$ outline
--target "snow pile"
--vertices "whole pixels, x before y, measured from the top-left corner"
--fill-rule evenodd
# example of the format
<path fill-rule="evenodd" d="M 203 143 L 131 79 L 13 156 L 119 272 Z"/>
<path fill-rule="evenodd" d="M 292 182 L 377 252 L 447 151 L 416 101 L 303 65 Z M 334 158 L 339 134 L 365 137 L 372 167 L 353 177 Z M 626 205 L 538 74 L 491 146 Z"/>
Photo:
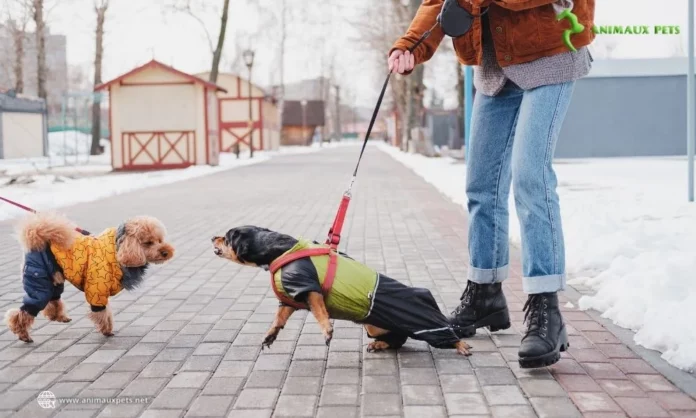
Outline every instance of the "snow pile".
<path fill-rule="evenodd" d="M 91 134 L 87 134 L 79 131 L 62 131 L 58 132 L 49 132 L 48 137 L 48 153 L 50 157 L 69 156 L 88 156 L 90 152 L 92 140 Z M 101 139 L 99 144 L 105 148 L 105 154 L 109 153 L 110 140 Z"/>
<path fill-rule="evenodd" d="M 635 342 L 645 347 L 662 352 L 662 357 L 672 365 L 688 371 L 696 371 L 696 328 L 692 325 L 696 314 L 696 204 L 686 203 L 686 161 L 682 158 L 625 158 L 627 159 L 561 160 L 555 163 L 559 181 L 562 217 L 566 246 L 567 269 L 571 285 L 588 287 L 596 291 L 596 295 L 581 297 L 579 309 L 596 309 L 619 326 L 636 331 Z M 458 204 L 466 205 L 465 183 L 466 165 L 450 158 L 431 159 L 415 154 L 406 154 L 388 146 L 380 146 L 384 151 L 411 169 Z M 515 244 L 520 244 L 520 232 L 512 196 L 510 202 L 510 238 Z"/>
<path fill-rule="evenodd" d="M 634 158 L 601 160 L 557 166 L 561 187 L 562 216 L 566 238 L 568 269 L 571 277 L 570 284 L 586 286 L 596 291 L 594 296 L 580 298 L 580 309 L 596 309 L 619 326 L 636 331 L 635 342 L 645 347 L 663 352 L 662 357 L 674 366 L 690 371 L 696 370 L 696 328 L 692 325 L 696 314 L 696 205 L 686 203 L 686 165 L 683 159 Z"/>

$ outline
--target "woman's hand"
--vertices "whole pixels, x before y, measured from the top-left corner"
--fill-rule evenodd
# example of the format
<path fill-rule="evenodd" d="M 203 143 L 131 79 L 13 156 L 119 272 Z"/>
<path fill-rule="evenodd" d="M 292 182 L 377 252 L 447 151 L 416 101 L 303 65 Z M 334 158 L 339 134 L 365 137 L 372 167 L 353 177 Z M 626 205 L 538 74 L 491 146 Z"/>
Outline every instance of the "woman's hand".
<path fill-rule="evenodd" d="M 395 72 L 401 74 L 406 72 L 410 72 L 414 68 L 415 64 L 415 56 L 408 51 L 394 50 L 389 57 L 388 60 L 389 72 Z"/>

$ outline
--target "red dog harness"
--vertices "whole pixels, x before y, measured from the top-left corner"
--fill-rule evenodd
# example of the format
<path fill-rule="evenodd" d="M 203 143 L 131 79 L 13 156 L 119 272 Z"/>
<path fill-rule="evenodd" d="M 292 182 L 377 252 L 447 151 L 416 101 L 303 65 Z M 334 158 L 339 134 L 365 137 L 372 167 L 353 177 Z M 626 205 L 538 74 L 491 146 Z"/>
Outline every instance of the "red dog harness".
<path fill-rule="evenodd" d="M 273 261 L 269 267 L 272 288 L 277 298 L 282 302 L 298 309 L 307 309 L 306 305 L 295 301 L 280 292 L 276 284 L 275 277 L 275 273 L 281 268 L 289 263 L 303 258 L 315 256 L 329 256 L 329 262 L 322 286 L 322 291 L 325 297 L 329 294 L 333 285 L 337 267 L 337 249 L 340 242 L 340 236 L 350 200 L 350 193 L 348 190 L 342 198 L 337 215 L 329 232 L 326 242 L 327 247 L 307 249 L 284 255 Z"/>

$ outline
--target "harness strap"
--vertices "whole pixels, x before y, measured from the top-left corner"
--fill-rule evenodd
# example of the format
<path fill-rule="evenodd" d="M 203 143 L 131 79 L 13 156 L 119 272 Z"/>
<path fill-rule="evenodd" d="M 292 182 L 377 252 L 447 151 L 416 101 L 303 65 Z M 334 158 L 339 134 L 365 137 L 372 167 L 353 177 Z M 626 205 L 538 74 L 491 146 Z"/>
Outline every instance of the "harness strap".
<path fill-rule="evenodd" d="M 345 218 L 347 212 L 351 197 L 348 193 L 344 194 L 340 203 L 338 211 L 331 228 L 330 228 L 327 239 L 326 244 L 330 246 L 330 249 L 337 250 L 341 237 L 341 233 Z"/>
<path fill-rule="evenodd" d="M 307 309 L 306 305 L 295 301 L 279 291 L 275 279 L 275 273 L 282 267 L 296 260 L 308 257 L 317 256 L 322 256 L 327 255 L 329 258 L 327 269 L 322 286 L 322 291 L 325 296 L 329 294 L 333 285 L 337 268 L 337 254 L 332 247 L 324 247 L 320 248 L 314 248 L 302 250 L 282 256 L 272 262 L 269 268 L 272 288 L 276 296 L 280 301 L 297 309 Z"/>

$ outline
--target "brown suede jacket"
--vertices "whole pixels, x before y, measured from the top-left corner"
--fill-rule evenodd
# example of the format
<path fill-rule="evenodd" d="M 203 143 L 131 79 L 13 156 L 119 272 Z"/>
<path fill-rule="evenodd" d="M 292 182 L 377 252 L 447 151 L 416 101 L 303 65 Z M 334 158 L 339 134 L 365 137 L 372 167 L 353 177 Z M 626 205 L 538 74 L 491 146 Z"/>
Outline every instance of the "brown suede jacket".
<path fill-rule="evenodd" d="M 571 26 L 567 20 L 558 21 L 552 4 L 557 0 L 484 0 L 482 6 L 472 6 L 464 0 L 458 0 L 459 4 L 475 15 L 479 15 L 483 8 L 489 7 L 488 15 L 493 36 L 497 60 L 501 67 L 530 62 L 542 57 L 550 56 L 569 51 L 563 41 L 563 32 Z M 406 50 L 418 40 L 422 34 L 435 24 L 444 0 L 423 0 L 405 36 L 398 40 L 390 51 L 397 49 Z M 470 30 L 465 35 L 452 40 L 459 61 L 465 65 L 480 65 L 482 58 L 482 26 L 480 18 L 475 18 Z M 595 0 L 575 0 L 573 12 L 586 29 L 581 33 L 571 35 L 571 41 L 576 49 L 590 44 L 594 38 L 592 30 L 594 16 Z M 438 24 L 432 33 L 414 52 L 416 64 L 424 63 L 432 57 L 444 36 Z"/>

